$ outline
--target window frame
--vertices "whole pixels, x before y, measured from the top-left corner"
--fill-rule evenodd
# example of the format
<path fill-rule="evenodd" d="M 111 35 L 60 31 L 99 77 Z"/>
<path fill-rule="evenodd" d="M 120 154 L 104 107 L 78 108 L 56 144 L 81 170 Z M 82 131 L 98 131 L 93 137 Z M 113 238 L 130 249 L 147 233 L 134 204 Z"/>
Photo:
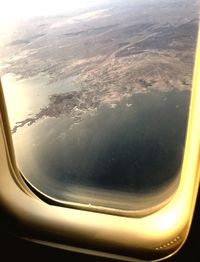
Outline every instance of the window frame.
<path fill-rule="evenodd" d="M 22 178 L 17 168 L 4 98 L 2 88 L 0 88 L 0 158 L 1 162 L 0 169 L 0 209 L 4 219 L 4 223 L 10 227 L 10 230 L 15 232 L 18 236 L 31 241 L 63 249 L 94 255 L 113 258 L 125 261 L 157 260 L 161 260 L 170 256 L 179 250 L 187 239 L 191 224 L 200 180 L 200 121 L 199 121 L 200 109 L 200 35 L 198 39 L 193 79 L 193 85 L 191 99 L 185 150 L 181 176 L 179 185 L 177 191 L 168 203 L 157 211 L 146 216 L 140 217 L 128 217 L 117 215 L 107 214 L 96 211 L 71 208 L 49 204 L 36 196 L 30 189 Z"/>

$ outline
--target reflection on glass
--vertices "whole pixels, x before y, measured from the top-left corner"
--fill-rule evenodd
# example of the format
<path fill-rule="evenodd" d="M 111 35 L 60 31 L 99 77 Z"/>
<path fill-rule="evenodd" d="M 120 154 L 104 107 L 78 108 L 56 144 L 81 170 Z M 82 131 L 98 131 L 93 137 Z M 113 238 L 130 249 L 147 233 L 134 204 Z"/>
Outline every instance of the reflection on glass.
<path fill-rule="evenodd" d="M 167 200 L 177 188 L 181 169 L 187 124 L 195 49 L 199 21 L 197 0 L 178 0 L 108 1 L 104 0 L 94 1 L 61 1 L 51 1 L 50 5 L 45 2 L 38 8 L 41 3 L 35 1 L 18 13 L 18 16 L 2 17 L 0 31 L 2 38 L 0 46 L 3 51 L 0 55 L 1 65 L 1 73 L 19 169 L 28 182 L 41 192 L 60 201 L 132 211 L 141 210 L 159 205 Z M 25 1 L 22 0 L 18 2 L 18 8 Z M 9 0 L 4 9 L 9 9 Z"/>

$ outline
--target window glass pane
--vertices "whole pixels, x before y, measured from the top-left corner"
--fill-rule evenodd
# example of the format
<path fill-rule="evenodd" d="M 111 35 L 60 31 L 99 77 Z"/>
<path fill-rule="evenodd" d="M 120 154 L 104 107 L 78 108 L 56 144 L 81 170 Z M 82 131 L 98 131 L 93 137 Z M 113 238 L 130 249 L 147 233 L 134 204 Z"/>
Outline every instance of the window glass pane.
<path fill-rule="evenodd" d="M 6 0 L 3 5 L 0 27 L 1 38 L 0 45 L 0 63 L 1 77 L 8 109 L 10 122 L 18 166 L 24 178 L 40 192 L 65 203 L 78 203 L 87 205 L 126 210 L 141 210 L 159 205 L 169 199 L 178 186 L 183 156 L 188 116 L 194 61 L 199 19 L 199 5 L 197 0 L 123 0 L 45 1 Z"/>

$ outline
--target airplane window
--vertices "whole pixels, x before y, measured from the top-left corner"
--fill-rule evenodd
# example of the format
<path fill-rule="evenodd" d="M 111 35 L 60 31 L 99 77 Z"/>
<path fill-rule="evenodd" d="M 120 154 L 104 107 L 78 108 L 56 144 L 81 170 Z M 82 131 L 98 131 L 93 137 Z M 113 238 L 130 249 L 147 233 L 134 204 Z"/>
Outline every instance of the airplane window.
<path fill-rule="evenodd" d="M 60 203 L 88 208 L 101 207 L 109 212 L 120 211 L 131 211 L 135 212 L 150 211 L 168 201 L 178 187 L 183 156 L 187 126 L 193 70 L 199 20 L 199 0 L 123 0 L 45 1 L 8 0 L 3 4 L 4 10 L 0 20 L 0 32 L 1 36 L 0 47 L 0 73 L 8 110 L 11 129 L 17 162 L 20 172 L 29 185 L 41 194 Z"/>

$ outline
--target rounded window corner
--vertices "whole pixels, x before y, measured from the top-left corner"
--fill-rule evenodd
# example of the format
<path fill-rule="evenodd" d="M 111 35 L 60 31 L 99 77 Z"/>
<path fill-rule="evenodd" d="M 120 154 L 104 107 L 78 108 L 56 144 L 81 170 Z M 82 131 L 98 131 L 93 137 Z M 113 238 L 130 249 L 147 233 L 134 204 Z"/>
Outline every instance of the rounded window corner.
<path fill-rule="evenodd" d="M 151 1 L 144 13 L 145 5 L 138 3 L 136 7 L 141 17 L 132 21 L 131 14 L 127 15 L 131 1 L 116 1 L 116 6 L 110 9 L 105 5 L 103 9 L 80 13 L 75 12 L 67 17 L 52 16 L 29 21 L 30 33 L 21 32 L 20 38 L 7 43 L 16 51 L 22 45 L 21 53 L 1 63 L 0 68 L 8 79 L 8 91 L 6 100 L 0 80 L 0 225 L 22 239 L 65 250 L 124 261 L 160 261 L 168 259 L 179 251 L 187 241 L 193 217 L 200 180 L 200 36 L 199 33 L 195 52 L 196 37 L 199 30 L 199 21 L 196 0 L 190 5 L 176 5 L 177 0 L 169 4 L 163 2 L 160 7 L 157 1 Z M 26 99 L 38 98 L 40 90 L 44 97 L 30 109 L 26 103 L 26 110 L 15 122 L 7 111 L 14 100 L 8 100 L 12 90 L 9 85 L 11 78 L 17 86 L 15 93 L 18 100 L 17 91 L 21 88 L 22 94 L 26 89 L 23 85 L 29 83 L 37 85 L 35 90 L 30 92 Z M 163 17 L 154 18 L 155 10 L 163 10 Z M 167 21 L 169 13 L 174 17 L 174 21 Z M 41 89 L 43 85 L 48 89 L 47 93 Z M 153 18 L 147 17 L 148 11 Z M 132 172 L 136 178 L 131 179 Z M 173 148 L 169 142 L 175 143 Z M 60 89 L 55 93 L 55 87 Z M 17 73 L 13 78 L 12 72 Z M 181 8 L 183 13 L 177 12 Z M 185 18 L 185 11 L 189 18 Z M 176 123 L 180 120 L 180 126 Z"/>

